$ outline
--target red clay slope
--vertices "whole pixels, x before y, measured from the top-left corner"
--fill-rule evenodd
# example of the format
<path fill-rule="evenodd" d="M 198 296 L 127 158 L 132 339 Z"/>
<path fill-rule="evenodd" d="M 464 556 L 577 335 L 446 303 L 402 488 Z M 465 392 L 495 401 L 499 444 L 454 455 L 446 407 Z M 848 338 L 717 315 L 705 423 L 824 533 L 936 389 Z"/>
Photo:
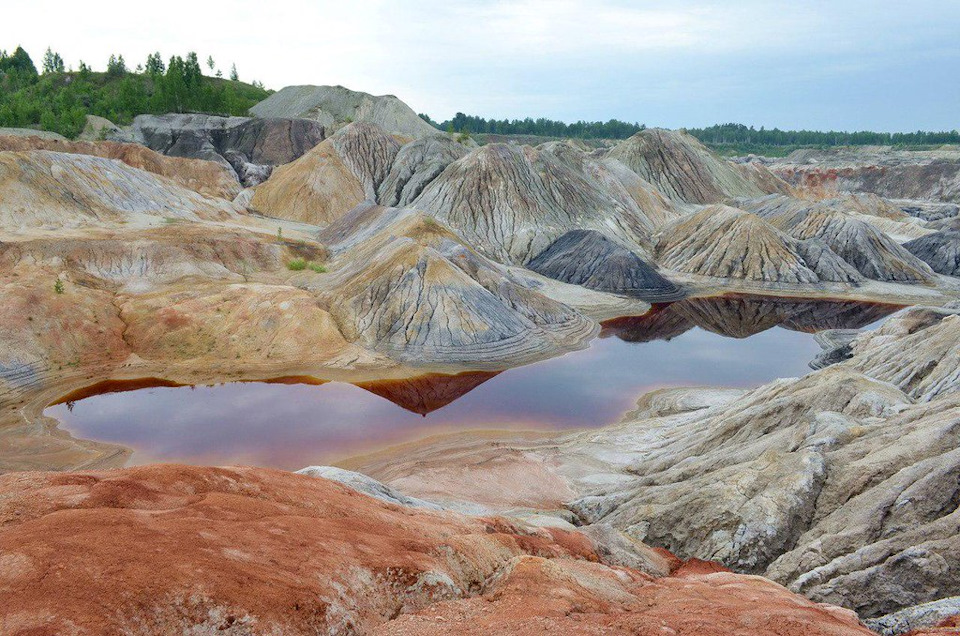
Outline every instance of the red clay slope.
<path fill-rule="evenodd" d="M 676 575 L 658 580 L 635 570 L 602 565 L 589 541 L 580 533 L 523 529 L 503 519 L 483 519 L 388 505 L 329 481 L 274 470 L 157 465 L 112 471 L 81 473 L 13 473 L 0 476 L 0 631 L 3 635 L 206 633 L 239 634 L 447 634 L 603 633 L 608 634 L 775 634 L 786 636 L 869 634 L 850 612 L 814 604 L 764 579 L 714 571 L 712 567 L 681 568 Z"/>

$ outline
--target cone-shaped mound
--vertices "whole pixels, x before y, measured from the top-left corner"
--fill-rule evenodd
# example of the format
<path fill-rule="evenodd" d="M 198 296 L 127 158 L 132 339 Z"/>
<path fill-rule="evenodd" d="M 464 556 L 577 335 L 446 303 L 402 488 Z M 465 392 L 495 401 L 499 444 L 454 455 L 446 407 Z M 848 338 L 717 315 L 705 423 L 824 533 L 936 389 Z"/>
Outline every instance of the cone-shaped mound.
<path fill-rule="evenodd" d="M 796 248 L 795 241 L 756 216 L 727 206 L 710 206 L 689 217 L 684 218 L 667 227 L 660 236 L 657 245 L 658 261 L 669 268 L 697 275 L 753 281 L 781 283 L 817 283 L 821 279 L 808 266 Z"/>
<path fill-rule="evenodd" d="M 933 272 L 928 265 L 883 233 L 867 223 L 836 212 L 826 211 L 813 211 L 791 229 L 791 234 L 800 239 L 818 238 L 824 241 L 832 250 L 866 277 L 874 280 L 916 283 L 929 283 Z"/>
<path fill-rule="evenodd" d="M 649 239 L 648 222 L 608 195 L 592 180 L 572 168 L 551 152 L 527 146 L 491 144 L 474 151 L 449 165 L 423 192 L 415 204 L 417 208 L 428 212 L 447 225 L 488 257 L 503 262 L 523 264 L 544 250 L 559 236 L 572 229 L 597 229 L 642 252 Z"/>
<path fill-rule="evenodd" d="M 537 146 L 538 150 L 552 155 L 602 190 L 606 194 L 632 213 L 650 230 L 654 230 L 675 219 L 680 215 L 671 202 L 667 199 L 650 183 L 644 180 L 622 163 L 616 160 L 593 156 L 585 152 L 570 141 L 554 141 Z"/>
<path fill-rule="evenodd" d="M 95 156 L 44 151 L 0 152 L 0 224 L 8 228 L 53 226 L 57 228 L 114 224 L 137 215 L 190 220 L 218 220 L 227 218 L 233 209 L 226 201 L 207 198 L 191 190 L 186 189 L 167 179 L 129 166 L 123 162 Z"/>
<path fill-rule="evenodd" d="M 378 188 L 378 201 L 385 206 L 405 206 L 417 198 L 426 186 L 444 170 L 452 162 L 466 155 L 469 151 L 463 145 L 445 136 L 435 135 L 404 145 L 397 154 L 389 173 Z"/>
<path fill-rule="evenodd" d="M 421 363 L 468 363 L 477 368 L 498 369 L 579 348 L 595 333 L 597 325 L 566 305 L 550 299 L 514 280 L 507 269 L 482 257 L 463 244 L 455 234 L 434 219 L 405 209 L 394 215 L 386 208 L 368 209 L 381 215 L 359 230 L 365 237 L 357 242 L 348 237 L 332 247 L 338 255 L 333 264 L 330 282 L 317 291 L 349 340 L 357 340 L 396 359 Z"/>
<path fill-rule="evenodd" d="M 937 273 L 953 276 L 960 276 L 960 230 L 951 229 L 938 232 L 913 240 L 903 245 L 909 252 L 926 263 Z"/>
<path fill-rule="evenodd" d="M 683 296 L 682 288 L 663 277 L 654 267 L 631 251 L 596 231 L 590 230 L 573 230 L 561 236 L 543 252 L 527 264 L 528 268 L 550 278 L 600 291 L 629 295 L 647 300 L 660 301 L 675 300 Z"/>
<path fill-rule="evenodd" d="M 257 187 L 250 205 L 251 209 L 268 216 L 323 225 L 335 220 L 366 199 L 375 200 L 377 188 L 386 176 L 400 147 L 398 141 L 373 124 L 355 123 L 346 126 L 299 159 L 275 169 L 270 179 Z"/>
<path fill-rule="evenodd" d="M 651 183 L 670 199 L 681 202 L 705 204 L 721 202 L 734 197 L 755 197 L 768 193 L 751 179 L 749 173 L 724 160 L 693 137 L 683 132 L 658 129 L 646 129 L 625 140 L 610 150 L 607 157 L 620 161 L 644 179 Z"/>

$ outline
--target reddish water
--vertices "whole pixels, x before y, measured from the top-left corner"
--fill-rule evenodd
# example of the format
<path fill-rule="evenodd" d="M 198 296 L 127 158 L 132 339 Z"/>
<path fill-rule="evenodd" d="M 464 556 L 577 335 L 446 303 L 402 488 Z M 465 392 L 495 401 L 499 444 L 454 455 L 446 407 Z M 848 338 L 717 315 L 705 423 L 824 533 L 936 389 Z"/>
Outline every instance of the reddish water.
<path fill-rule="evenodd" d="M 65 428 L 78 437 L 121 443 L 135 449 L 131 463 L 173 461 L 203 464 L 243 463 L 293 469 L 437 432 L 475 428 L 522 428 L 563 429 L 593 427 L 616 421 L 643 392 L 659 387 L 704 385 L 751 387 L 775 378 L 801 375 L 809 371 L 807 363 L 819 350 L 810 333 L 825 328 L 862 328 L 897 310 L 896 306 L 828 301 L 803 301 L 736 296 L 717 299 L 685 301 L 657 307 L 645 316 L 610 321 L 589 349 L 498 373 L 469 373 L 451 376 L 434 375 L 403 381 L 384 381 L 355 385 L 304 378 L 284 378 L 272 383 L 231 383 L 213 386 L 174 386 L 156 379 L 124 383 L 110 382 L 85 389 L 48 408 L 45 413 L 60 420 Z"/>

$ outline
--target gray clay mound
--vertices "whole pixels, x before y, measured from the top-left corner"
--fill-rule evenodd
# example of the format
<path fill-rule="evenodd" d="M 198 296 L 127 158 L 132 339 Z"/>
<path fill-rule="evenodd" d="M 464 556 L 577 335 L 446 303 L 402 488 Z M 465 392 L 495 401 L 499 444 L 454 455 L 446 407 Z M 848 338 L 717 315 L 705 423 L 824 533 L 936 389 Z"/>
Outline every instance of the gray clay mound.
<path fill-rule="evenodd" d="M 572 230 L 562 235 L 526 266 L 532 270 L 550 278 L 600 291 L 629 295 L 647 300 L 663 301 L 680 299 L 684 294 L 682 288 L 659 274 L 654 267 L 626 248 L 594 230 Z"/>

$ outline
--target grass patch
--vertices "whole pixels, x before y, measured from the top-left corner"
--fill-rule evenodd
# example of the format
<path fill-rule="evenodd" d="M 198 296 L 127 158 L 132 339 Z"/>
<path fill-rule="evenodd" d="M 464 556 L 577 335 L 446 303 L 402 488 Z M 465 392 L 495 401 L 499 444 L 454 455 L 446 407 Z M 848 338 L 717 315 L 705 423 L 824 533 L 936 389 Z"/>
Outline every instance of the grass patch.
<path fill-rule="evenodd" d="M 306 260 L 302 258 L 295 258 L 287 263 L 287 268 L 292 271 L 302 271 L 308 269 L 317 273 L 324 273 L 328 270 L 321 264 Z"/>

